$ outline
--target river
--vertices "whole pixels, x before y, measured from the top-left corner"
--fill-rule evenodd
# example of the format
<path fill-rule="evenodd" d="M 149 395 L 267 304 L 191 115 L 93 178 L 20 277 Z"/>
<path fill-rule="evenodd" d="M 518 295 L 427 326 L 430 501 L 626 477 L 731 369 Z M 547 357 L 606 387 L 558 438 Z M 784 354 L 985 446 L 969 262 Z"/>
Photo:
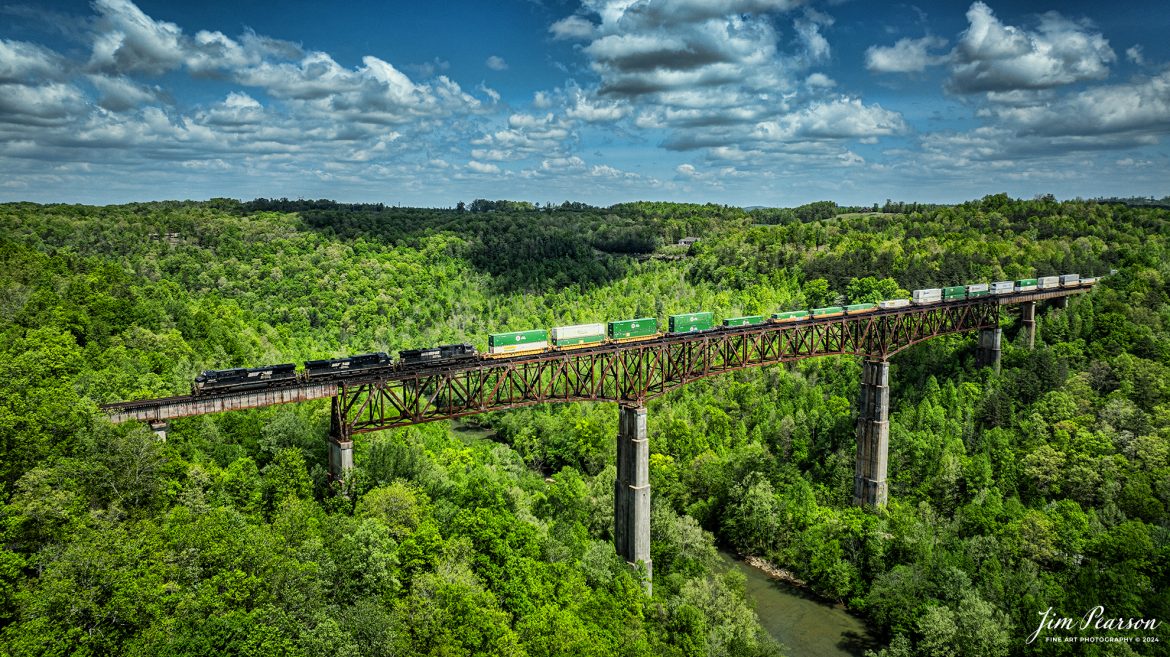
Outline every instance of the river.
<path fill-rule="evenodd" d="M 862 657 L 867 649 L 877 650 L 882 646 L 861 620 L 837 606 L 826 603 L 787 583 L 776 579 L 738 559 L 732 554 L 720 551 L 720 556 L 728 566 L 736 568 L 746 576 L 746 593 L 754 603 L 762 625 L 769 634 L 783 644 L 787 657 Z"/>

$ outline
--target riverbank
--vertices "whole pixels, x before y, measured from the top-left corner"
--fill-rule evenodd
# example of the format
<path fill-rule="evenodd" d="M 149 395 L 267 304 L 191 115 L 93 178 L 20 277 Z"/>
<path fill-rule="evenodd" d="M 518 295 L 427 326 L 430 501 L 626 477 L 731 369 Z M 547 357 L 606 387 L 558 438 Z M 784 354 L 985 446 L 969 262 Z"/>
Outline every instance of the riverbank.
<path fill-rule="evenodd" d="M 762 625 L 769 634 L 783 644 L 789 657 L 863 657 L 866 650 L 879 650 L 882 645 L 861 619 L 850 614 L 840 605 L 823 601 L 807 590 L 807 584 L 788 571 L 757 557 L 739 558 L 732 554 L 720 551 L 720 555 L 728 568 L 737 568 L 746 576 L 745 591 L 754 604 Z"/>
<path fill-rule="evenodd" d="M 741 559 L 749 565 L 775 578 L 800 588 L 808 588 L 807 582 L 797 577 L 786 569 L 781 568 L 757 556 L 746 556 Z"/>

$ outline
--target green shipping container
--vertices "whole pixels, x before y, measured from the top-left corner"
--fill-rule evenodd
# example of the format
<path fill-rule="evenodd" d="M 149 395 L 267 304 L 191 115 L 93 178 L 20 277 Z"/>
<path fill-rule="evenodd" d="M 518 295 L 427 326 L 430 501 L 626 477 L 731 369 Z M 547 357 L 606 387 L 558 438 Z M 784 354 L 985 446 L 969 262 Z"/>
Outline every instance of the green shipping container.
<path fill-rule="evenodd" d="M 628 338 L 652 336 L 658 332 L 658 320 L 655 318 L 637 318 L 639 319 L 612 321 L 608 322 L 607 329 L 609 338 L 614 339 L 624 339 Z"/>
<path fill-rule="evenodd" d="M 723 327 L 733 327 L 762 324 L 764 320 L 763 316 L 744 316 L 742 317 L 727 318 L 723 320 Z"/>
<path fill-rule="evenodd" d="M 796 310 L 792 311 L 787 311 L 773 314 L 771 319 L 780 321 L 791 320 L 800 320 L 808 317 L 810 313 L 806 310 Z"/>
<path fill-rule="evenodd" d="M 500 347 L 514 345 L 520 345 L 537 342 L 547 342 L 548 338 L 548 332 L 544 329 L 531 330 L 493 334 L 489 336 L 489 347 Z"/>
<path fill-rule="evenodd" d="M 670 316 L 668 321 L 669 331 L 673 333 L 680 332 L 689 332 L 707 330 L 713 327 L 713 317 L 711 312 L 697 312 Z"/>
<path fill-rule="evenodd" d="M 943 296 L 951 298 L 966 296 L 966 286 L 952 286 L 943 288 Z"/>
<path fill-rule="evenodd" d="M 839 314 L 843 313 L 845 309 L 839 306 L 816 308 L 811 310 L 812 317 L 817 317 L 829 315 Z"/>
<path fill-rule="evenodd" d="M 983 290 L 968 290 L 968 297 L 973 298 L 981 297 L 990 295 L 990 289 L 985 289 Z"/>
<path fill-rule="evenodd" d="M 605 336 L 587 336 L 579 338 L 561 338 L 553 343 L 559 347 L 571 347 L 579 345 L 594 345 L 605 342 Z"/>
<path fill-rule="evenodd" d="M 1016 281 L 1016 286 L 1019 287 L 1036 286 L 1038 283 L 1038 279 L 1032 278 L 1028 279 L 1021 279 Z"/>
<path fill-rule="evenodd" d="M 594 335 L 572 338 L 563 338 L 555 341 L 554 344 L 559 347 L 574 346 L 578 345 L 600 343 L 605 340 L 605 335 Z"/>
<path fill-rule="evenodd" d="M 876 304 L 872 303 L 861 303 L 859 304 L 845 305 L 845 309 L 848 313 L 852 313 L 859 312 L 869 310 L 876 308 Z"/>

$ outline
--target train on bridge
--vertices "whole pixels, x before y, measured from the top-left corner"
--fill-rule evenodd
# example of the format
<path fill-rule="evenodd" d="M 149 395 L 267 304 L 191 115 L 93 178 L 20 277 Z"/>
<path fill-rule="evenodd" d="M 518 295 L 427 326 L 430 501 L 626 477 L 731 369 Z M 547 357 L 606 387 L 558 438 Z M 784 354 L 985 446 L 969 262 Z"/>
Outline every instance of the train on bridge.
<path fill-rule="evenodd" d="M 289 384 L 343 380 L 354 376 L 407 371 L 449 364 L 461 364 L 472 359 L 490 359 L 586 348 L 599 345 L 650 340 L 664 336 L 658 318 L 648 317 L 634 319 L 493 334 L 489 336 L 487 353 L 481 353 L 471 344 L 451 344 L 428 348 L 401 350 L 396 361 L 383 351 L 341 358 L 306 361 L 300 370 L 292 363 L 250 368 L 207 370 L 196 376 L 192 388 L 193 396 L 229 393 Z M 882 311 L 894 311 L 912 306 L 922 306 L 1004 295 L 1094 285 L 1099 278 L 1063 275 L 915 290 L 910 297 L 882 301 L 778 312 L 767 317 L 760 315 L 725 318 L 720 326 L 715 326 L 712 312 L 685 313 L 668 317 L 666 334 L 672 335 L 733 329 L 771 323 L 793 323 Z"/>

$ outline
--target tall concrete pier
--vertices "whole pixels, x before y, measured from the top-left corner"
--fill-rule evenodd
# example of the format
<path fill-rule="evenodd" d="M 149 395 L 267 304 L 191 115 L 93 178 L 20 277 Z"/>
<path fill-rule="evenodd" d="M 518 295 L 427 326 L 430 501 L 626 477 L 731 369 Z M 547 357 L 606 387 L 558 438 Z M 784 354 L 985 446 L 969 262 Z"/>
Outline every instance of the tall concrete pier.
<path fill-rule="evenodd" d="M 1036 322 L 1035 318 L 1036 306 L 1036 301 L 1029 301 L 1021 304 L 1021 320 L 1025 336 L 1027 347 L 1032 350 L 1035 346 L 1036 328 Z"/>
<path fill-rule="evenodd" d="M 619 410 L 619 429 L 617 439 L 617 477 L 615 483 L 614 514 L 615 527 L 614 540 L 617 553 L 632 565 L 642 564 L 645 569 L 645 586 L 647 594 L 651 594 L 650 517 L 649 449 L 647 434 L 647 410 L 641 406 L 630 406 L 620 405 Z"/>
<path fill-rule="evenodd" d="M 1002 330 L 1001 328 L 980 329 L 979 340 L 976 359 L 978 367 L 991 367 L 998 373 L 1000 370 L 1000 365 Z"/>
<path fill-rule="evenodd" d="M 888 499 L 887 471 L 888 455 L 888 410 L 889 406 L 888 361 L 867 359 L 863 361 L 856 430 L 857 440 L 857 451 L 855 473 L 855 504 L 873 507 L 884 506 Z"/>
<path fill-rule="evenodd" d="M 330 477 L 334 480 L 345 480 L 353 466 L 353 441 L 347 430 L 348 425 L 342 415 L 342 410 L 339 405 L 339 398 L 335 396 L 331 401 L 331 418 L 328 442 L 328 466 Z"/>

